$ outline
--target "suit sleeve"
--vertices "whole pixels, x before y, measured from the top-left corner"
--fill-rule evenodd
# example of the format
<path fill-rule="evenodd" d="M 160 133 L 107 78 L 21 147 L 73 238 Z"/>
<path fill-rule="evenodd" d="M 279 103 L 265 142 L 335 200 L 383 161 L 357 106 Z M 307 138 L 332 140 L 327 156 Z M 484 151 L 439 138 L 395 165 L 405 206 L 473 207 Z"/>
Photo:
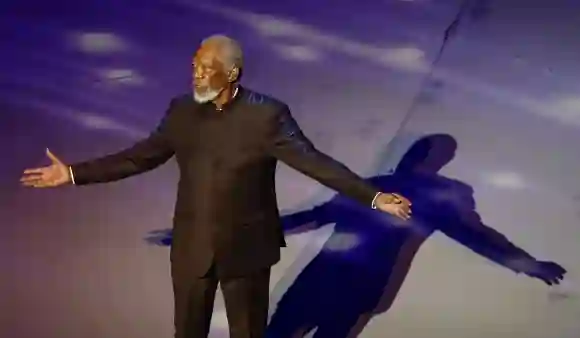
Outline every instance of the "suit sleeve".
<path fill-rule="evenodd" d="M 284 106 L 276 113 L 274 123 L 271 144 L 271 154 L 278 159 L 296 170 L 312 178 L 325 186 L 330 188 L 361 203 L 370 207 L 375 197 L 379 191 L 374 187 L 368 184 L 365 180 L 354 173 L 344 165 L 338 162 L 327 155 L 317 150 L 311 142 L 303 133 L 297 123 L 292 116 L 288 107 Z"/>
<path fill-rule="evenodd" d="M 170 104 L 164 116 L 156 128 L 151 132 L 149 136 L 130 147 L 117 153 L 112 154 L 99 158 L 73 164 L 70 166 L 71 174 L 75 185 L 83 185 L 116 181 L 154 169 L 168 161 L 175 154 L 167 139 L 166 130 L 167 120 L 176 103 L 177 99 L 173 99 Z"/>

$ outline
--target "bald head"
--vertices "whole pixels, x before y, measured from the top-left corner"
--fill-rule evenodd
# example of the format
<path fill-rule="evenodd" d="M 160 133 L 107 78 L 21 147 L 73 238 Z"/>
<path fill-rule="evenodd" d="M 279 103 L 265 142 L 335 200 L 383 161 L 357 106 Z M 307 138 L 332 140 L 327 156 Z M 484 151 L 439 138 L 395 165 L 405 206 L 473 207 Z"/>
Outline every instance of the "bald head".
<path fill-rule="evenodd" d="M 234 68 L 242 69 L 243 65 L 243 53 L 240 44 L 235 40 L 225 35 L 213 35 L 208 37 L 201 42 L 200 49 L 204 49 L 209 51 L 213 51 L 215 55 L 224 66 L 226 72 Z"/>

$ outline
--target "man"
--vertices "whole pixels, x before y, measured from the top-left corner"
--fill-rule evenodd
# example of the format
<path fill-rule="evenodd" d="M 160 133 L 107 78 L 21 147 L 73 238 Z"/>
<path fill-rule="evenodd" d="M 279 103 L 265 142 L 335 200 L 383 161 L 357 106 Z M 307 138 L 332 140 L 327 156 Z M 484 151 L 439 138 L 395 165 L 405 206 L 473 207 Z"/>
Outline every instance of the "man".
<path fill-rule="evenodd" d="M 242 52 L 238 43 L 229 37 L 216 35 L 204 40 L 193 58 L 193 93 L 173 98 L 162 121 L 148 138 L 121 152 L 68 166 L 47 150 L 52 166 L 26 170 L 21 180 L 24 185 L 34 187 L 54 187 L 69 183 L 82 185 L 115 181 L 154 169 L 175 156 L 180 170 L 177 200 L 174 213 L 174 237 L 170 256 L 175 302 L 175 338 L 200 338 L 208 335 L 216 289 L 219 281 L 224 296 L 231 338 L 263 337 L 267 321 L 270 267 L 280 259 L 280 248 L 285 245 L 277 204 L 274 181 L 276 164 L 280 160 L 299 171 L 359 202 L 404 219 L 410 218 L 410 201 L 399 195 L 379 192 L 344 166 L 318 151 L 304 135 L 290 113 L 288 106 L 277 100 L 238 86 L 242 68 Z"/>

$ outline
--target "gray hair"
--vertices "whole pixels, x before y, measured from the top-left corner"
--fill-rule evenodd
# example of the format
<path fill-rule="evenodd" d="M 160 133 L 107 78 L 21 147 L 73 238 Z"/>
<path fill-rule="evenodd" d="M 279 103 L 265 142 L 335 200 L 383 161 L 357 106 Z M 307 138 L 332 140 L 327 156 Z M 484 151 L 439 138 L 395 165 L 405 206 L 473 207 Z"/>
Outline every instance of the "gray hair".
<path fill-rule="evenodd" d="M 206 38 L 201 42 L 201 46 L 209 44 L 215 44 L 219 47 L 221 51 L 220 60 L 225 66 L 228 71 L 236 67 L 240 70 L 243 66 L 243 53 L 240 44 L 235 40 L 225 35 L 213 35 Z"/>

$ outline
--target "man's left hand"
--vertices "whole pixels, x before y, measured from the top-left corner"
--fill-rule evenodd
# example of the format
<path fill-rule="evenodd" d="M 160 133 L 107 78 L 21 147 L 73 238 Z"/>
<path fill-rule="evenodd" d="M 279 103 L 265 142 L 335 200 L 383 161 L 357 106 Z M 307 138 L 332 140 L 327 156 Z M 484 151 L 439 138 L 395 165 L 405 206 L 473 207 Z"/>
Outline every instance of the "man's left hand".
<path fill-rule="evenodd" d="M 375 205 L 377 209 L 395 216 L 401 219 L 406 220 L 410 219 L 411 215 L 411 202 L 406 198 L 398 194 L 394 193 L 382 193 L 376 198 Z"/>
<path fill-rule="evenodd" d="M 565 268 L 554 262 L 544 261 L 534 261 L 527 269 L 522 271 L 527 275 L 533 278 L 539 279 L 549 286 L 561 284 L 560 283 L 564 278 L 564 277 L 567 272 Z"/>

